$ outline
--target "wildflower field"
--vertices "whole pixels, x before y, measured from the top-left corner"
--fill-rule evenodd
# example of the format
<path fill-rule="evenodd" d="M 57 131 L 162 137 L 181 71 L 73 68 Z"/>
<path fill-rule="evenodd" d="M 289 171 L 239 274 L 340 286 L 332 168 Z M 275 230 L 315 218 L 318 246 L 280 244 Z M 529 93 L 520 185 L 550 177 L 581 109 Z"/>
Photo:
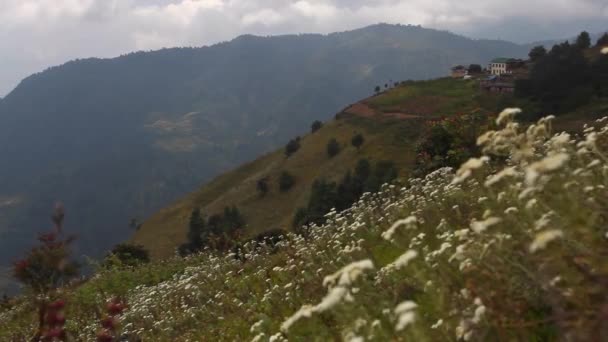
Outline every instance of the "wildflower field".
<path fill-rule="evenodd" d="M 525 128 L 513 120 L 519 110 L 507 109 L 497 117 L 498 130 L 484 133 L 477 141 L 484 154 L 466 161 L 458 170 L 442 168 L 421 179 L 411 179 L 403 184 L 385 185 L 379 193 L 366 195 L 345 213 L 330 212 L 326 225 L 308 227 L 303 235 L 289 234 L 277 243 L 249 243 L 237 254 L 221 255 L 210 252 L 131 268 L 103 269 L 81 286 L 52 294 L 65 299 L 66 330 L 73 340 L 94 341 L 99 332 L 103 309 L 110 298 L 121 297 L 128 306 L 118 318 L 117 328 L 127 341 L 319 341 L 334 340 L 357 341 L 474 341 L 555 340 L 584 341 L 608 339 L 608 261 L 608 129 L 606 117 L 586 126 L 582 136 L 551 133 L 551 116 Z M 24 296 L 0 312 L 0 341 L 22 341 L 32 336 L 37 321 L 31 298 Z"/>

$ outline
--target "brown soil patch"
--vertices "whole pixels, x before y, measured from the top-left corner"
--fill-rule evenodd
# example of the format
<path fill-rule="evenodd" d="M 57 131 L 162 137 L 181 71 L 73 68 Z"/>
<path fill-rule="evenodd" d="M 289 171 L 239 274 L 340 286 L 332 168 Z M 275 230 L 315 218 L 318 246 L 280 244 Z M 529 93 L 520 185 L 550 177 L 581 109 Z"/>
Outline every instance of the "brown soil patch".
<path fill-rule="evenodd" d="M 351 114 L 363 117 L 382 117 L 400 119 L 409 119 L 422 118 L 418 115 L 408 114 L 396 111 L 397 112 L 383 113 L 375 110 L 366 104 L 361 102 L 352 105 L 344 110 L 345 113 Z"/>
<path fill-rule="evenodd" d="M 363 103 L 360 102 L 353 105 L 352 105 L 345 110 L 346 113 L 352 114 L 364 117 L 372 117 L 378 114 L 376 111 L 367 105 Z"/>
<path fill-rule="evenodd" d="M 431 115 L 439 111 L 441 104 L 445 102 L 445 98 L 438 96 L 419 96 L 413 101 L 408 101 L 398 106 L 389 109 L 387 112 L 404 113 L 414 113 L 417 115 L 424 116 Z"/>
<path fill-rule="evenodd" d="M 392 112 L 390 113 L 384 113 L 383 117 L 384 116 L 390 117 L 398 119 L 410 119 L 421 118 L 422 116 L 410 114 L 408 114 L 397 112 Z"/>

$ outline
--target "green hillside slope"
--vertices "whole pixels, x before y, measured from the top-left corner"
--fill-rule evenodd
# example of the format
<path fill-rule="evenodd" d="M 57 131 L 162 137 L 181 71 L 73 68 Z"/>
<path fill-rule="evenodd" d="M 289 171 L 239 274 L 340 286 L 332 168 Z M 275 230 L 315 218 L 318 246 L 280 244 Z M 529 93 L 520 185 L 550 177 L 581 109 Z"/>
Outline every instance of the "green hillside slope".
<path fill-rule="evenodd" d="M 225 207 L 236 206 L 246 219 L 245 237 L 252 237 L 258 234 L 277 229 L 290 230 L 297 209 L 306 206 L 313 181 L 323 179 L 338 182 L 348 170 L 353 170 L 359 159 L 365 158 L 371 161 L 393 161 L 400 170 L 400 179 L 406 179 L 413 174 L 416 167 L 417 146 L 429 130 L 427 123 L 471 113 L 482 118 L 492 116 L 502 108 L 516 106 L 525 108 L 531 112 L 537 109 L 533 103 L 507 94 L 492 94 L 481 91 L 476 80 L 444 78 L 434 80 L 404 82 L 398 86 L 349 106 L 336 115 L 336 119 L 329 122 L 316 132 L 302 137 L 300 150 L 287 159 L 283 149 L 270 153 L 220 176 L 189 195 L 151 216 L 134 235 L 131 241 L 147 248 L 155 258 L 164 258 L 173 255 L 177 247 L 185 242 L 191 212 L 195 208 L 200 208 L 203 215 L 209 216 L 221 213 Z M 562 113 L 554 123 L 556 130 L 578 131 L 583 124 L 608 113 L 608 100 L 599 98 L 571 112 Z M 279 191 L 277 183 L 279 176 L 284 170 L 296 176 L 296 185 L 286 193 Z M 332 138 L 336 138 L 342 146 L 342 152 L 332 159 L 326 154 L 326 144 Z M 256 187 L 258 179 L 269 177 L 270 192 L 262 197 Z M 350 145 L 351 137 L 360 132 L 366 138 L 360 152 Z M 456 122 L 456 130 L 470 130 L 470 143 L 474 144 L 476 127 L 459 127 Z M 424 168 L 421 172 L 427 172 L 434 168 Z M 446 164 L 436 163 L 437 167 Z"/>
<path fill-rule="evenodd" d="M 274 229 L 290 230 L 296 209 L 307 204 L 312 183 L 319 178 L 337 182 L 348 170 L 352 170 L 360 159 L 365 158 L 371 161 L 394 161 L 404 179 L 411 175 L 415 164 L 416 145 L 425 129 L 425 121 L 462 113 L 481 112 L 487 115 L 494 113 L 493 105 L 510 100 L 499 96 L 490 96 L 480 93 L 476 82 L 446 78 L 430 81 L 408 82 L 347 107 L 319 130 L 302 138 L 300 150 L 287 159 L 282 148 L 222 175 L 189 195 L 150 217 L 135 234 L 132 241 L 148 248 L 155 257 L 166 257 L 172 255 L 179 244 L 185 241 L 190 215 L 193 208 L 200 208 L 202 213 L 208 216 L 222 212 L 225 207 L 235 205 L 246 218 L 245 236 L 251 236 Z M 287 171 L 295 176 L 296 184 L 290 191 L 283 193 L 278 190 L 277 180 L 282 171 Z M 342 152 L 330 159 L 326 152 L 326 145 L 331 138 L 335 138 L 342 146 Z M 272 190 L 263 198 L 256 189 L 257 180 L 267 177 Z M 360 132 L 366 139 L 359 152 L 351 144 L 351 137 Z"/>
<path fill-rule="evenodd" d="M 414 143 L 419 133 L 420 119 L 388 119 L 366 118 L 348 114 L 345 117 L 328 123 L 317 132 L 305 136 L 300 140 L 301 148 L 288 159 L 282 149 L 259 158 L 217 178 L 182 200 L 158 212 L 145 222 L 133 238 L 134 242 L 146 246 L 154 256 L 170 256 L 178 244 L 184 242 L 191 210 L 199 206 L 203 213 L 209 215 L 222 212 L 225 206 L 236 205 L 246 218 L 247 224 L 246 231 L 249 236 L 276 228 L 289 229 L 296 209 L 306 204 L 313 181 L 320 178 L 336 181 L 344 175 L 346 171 L 353 169 L 359 159 L 366 158 L 372 161 L 393 160 L 406 176 L 414 161 Z M 277 184 L 280 173 L 286 171 L 295 176 L 296 184 L 288 192 L 280 192 Z M 333 158 L 329 158 L 326 152 L 326 144 L 332 138 L 337 139 L 342 146 L 342 151 Z M 269 176 L 270 192 L 262 198 L 256 188 L 257 180 Z M 357 133 L 362 133 L 366 141 L 359 151 L 350 145 L 351 138 Z"/>

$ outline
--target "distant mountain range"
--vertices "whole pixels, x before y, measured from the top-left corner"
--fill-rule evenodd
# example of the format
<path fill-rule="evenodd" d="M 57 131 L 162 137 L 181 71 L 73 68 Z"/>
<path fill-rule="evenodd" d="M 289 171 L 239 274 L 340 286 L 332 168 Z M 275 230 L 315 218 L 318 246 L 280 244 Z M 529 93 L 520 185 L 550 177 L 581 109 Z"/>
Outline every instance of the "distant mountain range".
<path fill-rule="evenodd" d="M 372 93 L 375 86 L 408 79 L 428 79 L 445 75 L 454 64 L 485 63 L 497 56 L 524 57 L 531 47 L 503 41 L 473 40 L 447 32 L 418 27 L 381 24 L 352 31 L 323 35 L 311 34 L 268 37 L 242 36 L 229 42 L 201 48 L 176 48 L 150 52 L 139 52 L 111 59 L 87 59 L 72 61 L 26 78 L 0 102 L 0 261 L 6 265 L 34 241 L 35 233 L 49 228 L 49 215 L 55 201 L 63 200 L 67 213 L 66 230 L 78 235 L 79 254 L 98 256 L 133 233 L 129 224 L 133 219 L 142 220 L 153 212 L 224 171 L 284 144 L 289 139 L 308 130 L 313 120 L 325 120 L 349 104 Z"/>

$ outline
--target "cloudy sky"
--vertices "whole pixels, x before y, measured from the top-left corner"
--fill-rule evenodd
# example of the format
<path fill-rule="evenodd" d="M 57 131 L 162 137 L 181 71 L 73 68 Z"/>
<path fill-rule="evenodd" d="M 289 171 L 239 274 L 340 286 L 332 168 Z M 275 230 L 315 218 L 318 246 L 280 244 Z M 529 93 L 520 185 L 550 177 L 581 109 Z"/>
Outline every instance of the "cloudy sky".
<path fill-rule="evenodd" d="M 231 39 L 243 33 L 268 34 L 311 32 L 324 33 L 352 29 L 380 22 L 422 25 L 426 27 L 445 29 L 476 38 L 498 38 L 521 42 L 568 37 L 584 29 L 593 33 L 608 30 L 608 0 L 0 0 L 0 96 L 6 95 L 23 77 L 52 65 L 60 64 L 70 59 L 86 57 L 110 57 L 137 50 L 146 50 L 177 46 L 199 46 Z"/>

